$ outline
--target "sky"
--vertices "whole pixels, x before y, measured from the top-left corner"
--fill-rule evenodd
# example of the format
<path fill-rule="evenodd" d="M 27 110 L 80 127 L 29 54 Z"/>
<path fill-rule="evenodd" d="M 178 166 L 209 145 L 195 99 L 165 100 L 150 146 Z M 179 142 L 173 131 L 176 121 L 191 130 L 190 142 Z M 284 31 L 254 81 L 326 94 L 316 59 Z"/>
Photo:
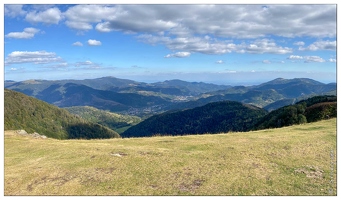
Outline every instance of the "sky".
<path fill-rule="evenodd" d="M 336 82 L 337 64 L 336 46 L 337 4 L 202 4 L 47 4 L 11 4 L 7 2 L 4 7 L 4 79 L 18 81 L 33 79 L 55 80 L 64 79 L 88 79 L 109 76 L 146 82 L 154 82 L 175 79 L 231 85 L 246 85 L 257 84 L 277 78 L 310 78 L 325 83 Z"/>

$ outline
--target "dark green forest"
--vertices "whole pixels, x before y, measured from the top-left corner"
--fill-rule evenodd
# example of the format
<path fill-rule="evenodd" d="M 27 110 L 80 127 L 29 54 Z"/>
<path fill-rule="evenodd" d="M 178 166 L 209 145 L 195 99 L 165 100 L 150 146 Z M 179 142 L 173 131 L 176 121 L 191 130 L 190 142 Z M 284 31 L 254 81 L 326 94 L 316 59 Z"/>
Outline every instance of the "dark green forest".
<path fill-rule="evenodd" d="M 246 131 L 252 128 L 256 120 L 266 115 L 268 113 L 263 109 L 250 105 L 232 101 L 222 101 L 220 102 L 210 103 L 203 106 L 181 111 L 169 112 L 153 116 L 138 124 L 130 128 L 121 134 L 122 137 L 141 137 L 159 135 L 179 135 L 194 134 L 217 133 L 236 131 Z"/>
<path fill-rule="evenodd" d="M 254 130 L 258 130 L 270 128 L 279 128 L 285 126 L 290 126 L 295 124 L 299 124 L 308 123 L 330 118 L 337 117 L 337 96 L 325 96 L 316 96 L 308 99 L 300 101 L 293 105 L 285 106 L 271 112 L 259 120 L 255 125 Z"/>

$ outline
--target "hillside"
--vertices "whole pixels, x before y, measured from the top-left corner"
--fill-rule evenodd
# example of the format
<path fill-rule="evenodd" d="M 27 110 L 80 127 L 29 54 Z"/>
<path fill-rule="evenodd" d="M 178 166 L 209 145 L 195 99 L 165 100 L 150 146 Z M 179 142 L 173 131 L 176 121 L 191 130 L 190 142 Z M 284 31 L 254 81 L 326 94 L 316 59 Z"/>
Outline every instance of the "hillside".
<path fill-rule="evenodd" d="M 142 121 L 143 120 L 139 117 L 126 115 L 123 115 L 107 111 L 97 109 L 93 107 L 87 106 L 77 106 L 73 107 L 69 107 L 63 108 L 69 111 L 71 113 L 81 117 L 82 118 L 86 120 L 91 122 L 100 124 L 110 128 L 111 129 L 119 133 L 119 134 L 130 127 Z"/>
<path fill-rule="evenodd" d="M 19 129 L 23 129 L 29 133 L 37 132 L 48 137 L 60 139 L 71 139 L 82 138 L 86 139 L 99 138 L 107 138 L 120 137 L 117 133 L 110 129 L 101 125 L 89 122 L 69 113 L 68 111 L 49 104 L 45 102 L 12 90 L 4 89 L 4 130 Z"/>
<path fill-rule="evenodd" d="M 314 97 L 300 101 L 293 105 L 287 106 L 282 107 L 271 112 L 265 116 L 260 119 L 255 125 L 253 129 L 256 130 L 271 128 L 277 128 L 285 126 L 290 126 L 296 124 L 300 124 L 313 122 L 326 119 L 337 117 L 337 96 L 316 96 Z"/>
<path fill-rule="evenodd" d="M 333 119 L 282 128 L 242 133 L 180 136 L 176 137 L 157 137 L 96 140 L 63 140 L 47 139 L 43 140 L 19 135 L 11 131 L 5 131 L 4 140 L 4 196 L 86 196 L 123 196 L 128 195 L 146 196 L 174 196 L 178 195 L 203 196 L 337 196 L 337 167 L 336 162 L 337 148 L 336 118 Z"/>
<path fill-rule="evenodd" d="M 249 105 L 231 101 L 224 101 L 220 102 L 210 103 L 204 106 L 194 108 L 181 111 L 172 112 L 168 112 L 153 116 L 130 128 L 121 134 L 122 137 L 141 137 L 159 135 L 180 135 L 193 134 L 216 133 L 236 131 L 246 131 L 252 128 L 255 121 L 268 113 L 265 110 Z"/>

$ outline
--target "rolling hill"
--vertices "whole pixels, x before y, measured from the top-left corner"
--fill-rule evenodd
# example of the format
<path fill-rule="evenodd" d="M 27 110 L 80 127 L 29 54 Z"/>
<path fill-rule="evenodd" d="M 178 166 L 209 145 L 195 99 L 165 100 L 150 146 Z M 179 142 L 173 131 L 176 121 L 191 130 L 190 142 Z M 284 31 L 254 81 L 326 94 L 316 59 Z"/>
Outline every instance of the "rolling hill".
<path fill-rule="evenodd" d="M 282 107 L 271 112 L 259 120 L 255 125 L 254 130 L 258 130 L 270 128 L 279 128 L 285 126 L 290 126 L 296 124 L 300 124 L 313 122 L 326 119 L 333 118 L 337 117 L 337 96 L 316 96 L 311 98 L 297 102 L 296 104 Z"/>
<path fill-rule="evenodd" d="M 23 129 L 30 133 L 37 132 L 42 135 L 49 137 L 60 139 L 73 139 L 82 138 L 87 139 L 120 137 L 118 133 L 108 128 L 98 124 L 92 123 L 71 114 L 67 111 L 45 102 L 18 92 L 6 89 L 4 91 L 4 126 L 5 130 L 10 130 Z"/>
<path fill-rule="evenodd" d="M 186 110 L 173 112 L 168 112 L 153 116 L 130 128 L 121 134 L 122 137 L 142 137 L 158 135 L 182 135 L 193 134 L 216 133 L 236 131 L 245 131 L 250 130 L 257 119 L 266 115 L 267 111 L 264 110 L 251 105 L 230 101 L 224 101 L 220 102 L 210 103 L 204 106 Z"/>
<path fill-rule="evenodd" d="M 137 124 L 143 120 L 139 117 L 135 116 L 123 115 L 116 113 L 111 112 L 98 109 L 88 106 L 76 106 L 72 107 L 69 107 L 63 108 L 69 111 L 71 113 L 81 117 L 82 118 L 88 121 L 106 126 L 120 134 L 121 133 L 132 126 Z"/>

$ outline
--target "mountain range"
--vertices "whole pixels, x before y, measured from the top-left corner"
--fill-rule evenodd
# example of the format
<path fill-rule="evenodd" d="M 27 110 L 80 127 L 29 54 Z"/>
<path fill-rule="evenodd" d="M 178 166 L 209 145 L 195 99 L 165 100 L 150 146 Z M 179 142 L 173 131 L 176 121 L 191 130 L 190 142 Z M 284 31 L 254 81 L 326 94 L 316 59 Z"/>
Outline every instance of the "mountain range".
<path fill-rule="evenodd" d="M 5 130 L 12 130 L 23 129 L 30 133 L 36 132 L 49 137 L 60 139 L 100 139 L 118 137 L 143 137 L 163 135 L 178 135 L 238 132 L 271 128 L 276 128 L 337 117 L 337 97 L 325 95 L 323 96 L 315 96 L 305 100 L 300 101 L 295 104 L 282 107 L 270 112 L 258 107 L 248 104 L 235 101 L 220 101 L 211 103 L 190 109 L 176 110 L 168 111 L 160 114 L 156 114 L 143 120 L 137 117 L 117 114 L 87 106 L 83 107 L 69 107 L 65 109 L 58 107 L 16 91 L 5 89 L 4 111 Z M 120 134 L 116 133 L 120 129 Z"/>
<path fill-rule="evenodd" d="M 178 80 L 170 80 L 162 82 L 152 83 L 146 83 L 112 77 L 101 77 L 103 78 L 79 80 L 29 80 L 17 82 L 13 81 L 5 81 L 5 88 L 21 92 L 25 94 L 39 99 L 60 107 L 83 106 L 90 106 L 100 109 L 125 114 L 134 115 L 145 118 L 160 113 L 171 110 L 177 110 L 188 109 L 204 105 L 208 103 L 227 100 L 250 104 L 270 111 L 299 101 L 317 95 L 336 95 L 336 83 L 325 84 L 311 79 L 303 78 L 287 79 L 279 78 L 259 85 L 249 86 L 241 86 L 219 85 L 211 84 L 200 82 L 189 82 Z"/>

